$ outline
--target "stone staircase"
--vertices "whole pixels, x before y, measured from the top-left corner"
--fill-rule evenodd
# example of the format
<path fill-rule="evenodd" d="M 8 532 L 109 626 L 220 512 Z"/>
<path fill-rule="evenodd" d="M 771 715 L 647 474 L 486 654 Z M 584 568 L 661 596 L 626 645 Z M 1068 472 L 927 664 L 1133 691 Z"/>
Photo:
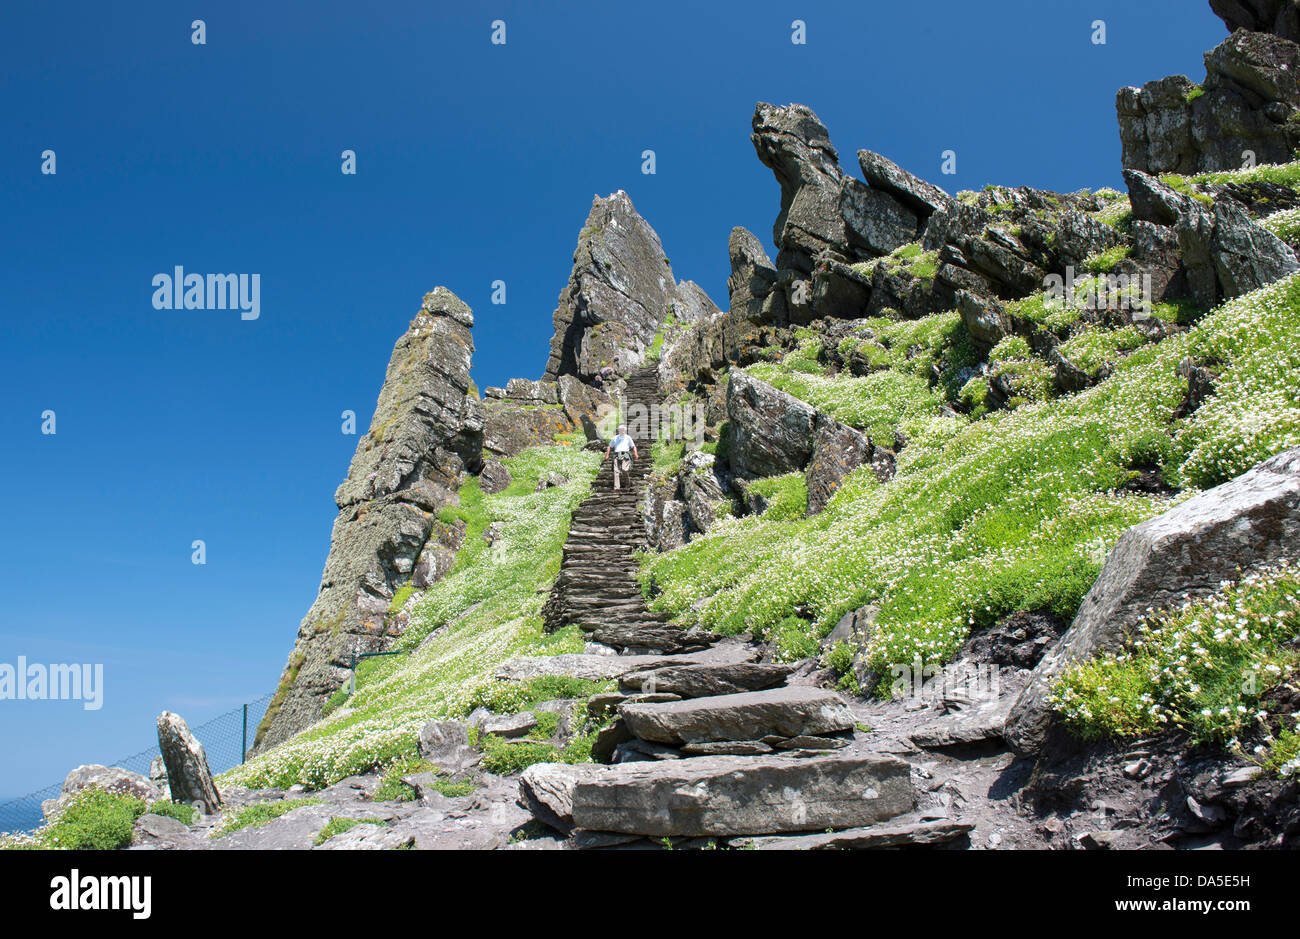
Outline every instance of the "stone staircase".
<path fill-rule="evenodd" d="M 650 439 L 635 439 L 640 458 L 634 460 L 629 478 L 621 480 L 621 489 L 613 490 L 613 457 L 604 462 L 593 484 L 593 494 L 575 510 L 563 554 L 561 569 L 542 614 L 548 632 L 575 623 L 588 633 L 591 641 L 624 653 L 678 653 L 707 648 L 719 638 L 697 629 L 683 630 L 669 623 L 667 615 L 649 611 L 636 576 L 635 552 L 646 547 L 641 505 L 652 464 Z M 625 413 L 637 404 L 648 409 L 660 402 L 657 369 L 643 368 L 629 376 L 624 394 Z"/>
<path fill-rule="evenodd" d="M 652 838 L 698 839 L 700 843 L 767 836 L 745 847 L 784 847 L 790 838 L 833 838 L 833 846 L 939 844 L 960 838 L 972 826 L 919 810 L 909 764 L 895 755 L 872 750 L 843 699 L 834 691 L 788 683 L 793 666 L 762 661 L 762 648 L 738 638 L 722 638 L 698 628 L 683 629 L 647 608 L 637 577 L 636 551 L 646 547 L 641 505 L 653 463 L 650 439 L 637 439 L 640 455 L 622 489 L 613 491 L 612 460 L 601 467 L 591 496 L 575 510 L 558 577 L 542 613 L 548 632 L 577 623 L 593 643 L 584 654 L 515 658 L 496 673 L 499 680 L 524 680 L 546 674 L 617 679 L 621 690 L 590 697 L 586 708 L 593 719 L 615 718 L 594 738 L 591 764 L 544 763 L 530 766 L 519 779 L 521 801 L 538 820 L 564 834 L 568 847 L 611 847 Z M 660 393 L 655 369 L 636 371 L 627 382 L 624 406 L 657 404 Z"/>

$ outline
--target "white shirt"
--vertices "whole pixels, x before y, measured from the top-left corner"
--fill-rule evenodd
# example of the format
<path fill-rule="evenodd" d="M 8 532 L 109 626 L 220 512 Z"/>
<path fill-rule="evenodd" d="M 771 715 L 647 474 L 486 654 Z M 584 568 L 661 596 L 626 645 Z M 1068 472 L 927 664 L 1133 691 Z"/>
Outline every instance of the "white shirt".
<path fill-rule="evenodd" d="M 628 436 L 624 434 L 619 434 L 614 437 L 610 445 L 616 453 L 625 453 L 630 451 L 634 445 L 633 440 Z"/>

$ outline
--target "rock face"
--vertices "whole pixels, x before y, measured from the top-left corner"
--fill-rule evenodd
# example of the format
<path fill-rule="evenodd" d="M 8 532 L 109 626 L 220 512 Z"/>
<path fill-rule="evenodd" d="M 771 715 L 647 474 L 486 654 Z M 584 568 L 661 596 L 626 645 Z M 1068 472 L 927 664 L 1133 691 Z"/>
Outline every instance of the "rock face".
<path fill-rule="evenodd" d="M 729 444 L 728 453 L 733 471 L 739 476 L 757 478 L 803 470 L 812 455 L 812 432 L 817 412 L 812 406 L 739 370 L 733 370 L 728 387 L 727 400 Z"/>
<path fill-rule="evenodd" d="M 1041 660 L 1007 720 L 1005 738 L 1021 754 L 1034 754 L 1041 748 L 1053 719 L 1047 700 L 1053 681 L 1071 664 L 1120 647 L 1147 610 L 1177 605 L 1182 599 L 1210 593 L 1224 581 L 1237 579 L 1241 571 L 1276 560 L 1300 558 L 1300 447 L 1272 457 L 1242 476 L 1208 491 L 1126 532 L 1112 551 L 1068 631 Z"/>
<path fill-rule="evenodd" d="M 810 513 L 820 512 L 836 491 L 846 475 L 865 463 L 871 463 L 882 480 L 892 475 L 893 453 L 872 443 L 871 439 L 788 394 L 739 370 L 732 370 L 727 395 L 728 428 L 728 456 L 732 472 L 738 477 L 752 479 L 806 470 Z"/>
<path fill-rule="evenodd" d="M 384 618 L 395 590 L 410 578 L 442 507 L 455 501 L 454 492 L 467 473 L 480 469 L 484 412 L 476 395 L 469 395 L 473 316 L 468 306 L 441 286 L 426 295 L 407 332 L 396 343 L 368 433 L 359 443 L 346 479 L 334 495 L 339 510 L 318 595 L 300 625 L 297 642 L 257 743 L 258 750 L 277 744 L 319 719 L 324 700 L 343 683 L 352 652 L 379 651 L 387 639 Z"/>
<path fill-rule="evenodd" d="M 826 249 L 843 257 L 848 249 L 845 223 L 840 204 L 843 176 L 838 163 L 838 155 L 825 126 L 810 108 L 797 104 L 781 107 L 759 102 L 753 115 L 751 140 L 760 161 L 771 169 L 781 187 L 781 208 L 773 229 L 774 240 L 780 248 L 776 267 L 811 273 L 813 258 Z"/>
<path fill-rule="evenodd" d="M 1207 76 L 1201 87 L 1180 75 L 1148 83 L 1141 88 L 1121 88 L 1116 100 L 1125 167 L 1153 174 L 1217 172 L 1236 169 L 1244 165 L 1246 151 L 1253 152 L 1256 163 L 1287 163 L 1300 140 L 1300 126 L 1292 119 L 1300 105 L 1300 48 L 1293 39 L 1294 5 L 1279 6 L 1272 20 L 1288 37 L 1240 29 L 1205 56 Z M 1249 11 L 1263 9 L 1264 5 L 1227 2 L 1219 4 L 1233 10 L 1228 22 L 1254 22 L 1269 18 Z"/>
<path fill-rule="evenodd" d="M 681 760 L 642 762 L 615 766 L 540 764 L 527 768 L 520 780 L 521 794 L 537 816 L 564 830 L 579 829 L 660 837 L 745 835 L 865 826 L 910 811 L 916 803 L 907 763 L 889 756 L 704 756 Z"/>
<path fill-rule="evenodd" d="M 172 801 L 192 805 L 206 815 L 215 814 L 222 802 L 208 764 L 203 746 L 192 734 L 187 724 L 179 715 L 164 710 L 157 720 L 157 732 L 160 752 L 166 766 Z"/>
<path fill-rule="evenodd" d="M 854 717 L 834 692 L 804 687 L 786 687 L 663 703 L 629 703 L 622 706 L 620 712 L 630 731 L 642 740 L 678 746 L 698 742 L 759 740 L 770 736 L 788 737 L 829 734 L 854 728 Z"/>
<path fill-rule="evenodd" d="M 1300 264 L 1293 249 L 1275 235 L 1254 221 L 1247 210 L 1232 197 L 1219 197 L 1209 205 L 1176 190 L 1150 175 L 1134 170 L 1125 170 L 1135 219 L 1167 228 L 1177 238 L 1181 270 L 1192 297 L 1202 306 L 1208 308 L 1222 301 L 1262 287 L 1300 269 Z"/>
<path fill-rule="evenodd" d="M 1209 0 L 1212 11 L 1225 21 L 1229 31 L 1244 30 L 1270 33 L 1300 43 L 1300 4 L 1295 0 Z"/>
<path fill-rule="evenodd" d="M 689 282 L 677 285 L 657 232 L 636 211 L 628 195 L 621 190 L 608 197 L 595 199 L 575 250 L 570 280 L 560 295 L 553 318 L 554 330 L 544 381 L 557 381 L 561 376 L 574 375 L 589 383 L 607 366 L 620 376 L 645 363 L 645 357 L 671 310 L 676 309 L 680 318 L 688 322 L 705 316 L 717 309 L 698 286 Z"/>

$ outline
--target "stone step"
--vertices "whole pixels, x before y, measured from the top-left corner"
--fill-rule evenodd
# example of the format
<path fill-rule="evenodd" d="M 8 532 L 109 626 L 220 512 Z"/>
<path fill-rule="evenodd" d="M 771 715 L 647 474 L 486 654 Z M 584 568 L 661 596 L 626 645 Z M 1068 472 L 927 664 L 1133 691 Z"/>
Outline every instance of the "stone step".
<path fill-rule="evenodd" d="M 768 736 L 790 737 L 826 735 L 853 729 L 855 722 L 852 712 L 838 695 L 828 690 L 803 686 L 794 686 L 655 704 L 629 704 L 620 711 L 629 730 L 639 739 L 677 746 L 696 742 L 760 740 Z"/>
<path fill-rule="evenodd" d="M 662 837 L 720 837 L 861 828 L 912 811 L 917 803 L 908 763 L 895 757 L 875 754 L 835 755 L 812 757 L 770 756 L 708 756 L 685 759 L 624 763 L 615 765 L 543 763 L 529 767 L 520 778 L 520 792 L 526 805 L 539 820 L 566 833 L 576 829 Z"/>
<path fill-rule="evenodd" d="M 794 669 L 794 665 L 780 664 L 737 663 L 733 664 L 711 664 L 684 666 L 665 666 L 661 664 L 647 670 L 626 674 L 620 678 L 620 684 L 625 690 L 652 693 L 662 692 L 676 694 L 683 698 L 704 698 L 762 690 L 782 685 Z"/>

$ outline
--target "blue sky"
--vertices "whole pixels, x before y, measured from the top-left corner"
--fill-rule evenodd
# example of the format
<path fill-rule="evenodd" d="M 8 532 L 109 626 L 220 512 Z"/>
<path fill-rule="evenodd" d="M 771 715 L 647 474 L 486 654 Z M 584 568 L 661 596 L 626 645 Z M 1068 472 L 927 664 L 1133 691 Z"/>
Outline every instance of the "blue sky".
<path fill-rule="evenodd" d="M 481 387 L 543 372 L 554 306 L 592 197 L 623 188 L 661 236 L 678 277 L 696 280 L 725 308 L 728 231 L 740 223 L 769 244 L 780 192 L 747 139 L 755 101 L 807 103 L 828 125 L 846 168 L 856 174 L 856 149 L 876 149 L 951 191 L 992 182 L 1067 190 L 1121 184 L 1114 91 L 1175 72 L 1203 78 L 1201 56 L 1227 33 L 1200 0 L 842 2 L 592 3 L 295 2 L 123 3 L 12 0 L 0 8 L 0 394 L 0 485 L 8 501 L 0 534 L 0 661 L 103 662 L 105 706 L 91 713 L 73 702 L 0 702 L 0 796 L 15 795 L 60 779 L 76 763 L 110 761 L 150 746 L 156 713 L 170 707 L 194 724 L 272 690 L 323 568 L 338 485 L 358 439 L 340 434 L 340 412 L 354 409 L 364 434 L 392 346 L 429 289 L 444 283 L 475 308 L 475 377 Z M 245 323 L 235 311 L 153 310 L 151 278 L 178 265 L 192 272 L 260 273 L 261 317 Z M 940 153 L 956 150 L 959 175 L 940 177 Z M 489 43 L 491 20 L 506 20 L 506 45 Z M 208 44 L 192 45 L 190 22 L 205 19 Z M 357 152 L 357 175 L 339 172 L 343 149 Z M 792 19 L 806 21 L 807 45 L 790 43 Z M 507 281 L 507 304 L 488 303 L 495 279 Z M 57 175 L 39 173 L 44 149 L 56 151 Z M 1107 21 L 1107 45 L 1091 44 L 1093 20 Z M 656 150 L 657 174 L 642 175 L 640 153 Z M 190 563 L 193 540 L 207 542 L 207 564 Z M 41 434 L 41 413 L 56 411 L 57 435 Z"/>

